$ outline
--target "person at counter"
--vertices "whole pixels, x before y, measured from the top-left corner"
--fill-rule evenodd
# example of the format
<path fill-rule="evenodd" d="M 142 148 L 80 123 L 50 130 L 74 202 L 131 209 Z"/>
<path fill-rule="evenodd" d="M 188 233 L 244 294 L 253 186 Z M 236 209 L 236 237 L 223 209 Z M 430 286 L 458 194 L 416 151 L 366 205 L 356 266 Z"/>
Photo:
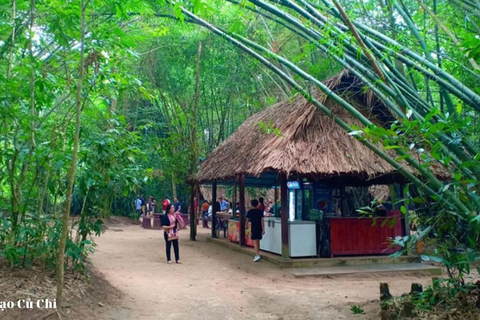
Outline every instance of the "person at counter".
<path fill-rule="evenodd" d="M 265 233 L 264 211 L 259 209 L 259 201 L 256 199 L 254 199 L 250 202 L 253 208 L 248 211 L 246 216 L 247 220 L 251 227 L 251 239 L 254 243 L 255 256 L 253 260 L 255 262 L 259 261 L 261 258 L 259 254 L 260 241 Z"/>
<path fill-rule="evenodd" d="M 273 214 L 273 203 L 271 200 L 268 202 L 268 206 L 266 210 L 268 212 L 266 213 Z"/>
<path fill-rule="evenodd" d="M 227 210 L 229 205 L 228 201 L 227 201 L 222 197 L 220 197 L 220 211 L 225 211 Z"/>
<path fill-rule="evenodd" d="M 259 197 L 258 202 L 259 202 L 258 209 L 262 211 L 263 213 L 266 209 L 266 207 L 264 203 L 264 199 L 263 197 Z"/>

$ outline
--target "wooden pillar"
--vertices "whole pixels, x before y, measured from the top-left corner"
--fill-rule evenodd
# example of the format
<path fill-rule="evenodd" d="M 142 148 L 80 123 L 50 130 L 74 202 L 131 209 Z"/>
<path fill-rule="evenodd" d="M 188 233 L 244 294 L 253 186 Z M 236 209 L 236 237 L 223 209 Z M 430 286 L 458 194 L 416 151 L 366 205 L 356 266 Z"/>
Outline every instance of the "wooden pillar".
<path fill-rule="evenodd" d="M 276 186 L 275 185 L 274 194 L 273 211 L 274 212 L 270 212 L 275 215 L 276 213 L 279 196 L 279 193 L 278 182 Z"/>
<path fill-rule="evenodd" d="M 237 196 L 237 192 L 236 188 L 237 184 L 236 178 L 233 185 L 233 191 L 232 208 L 232 217 L 235 217 L 236 215 L 236 208 Z"/>
<path fill-rule="evenodd" d="M 347 210 L 345 191 L 345 186 L 343 185 L 341 186 L 340 187 L 340 204 L 341 216 L 344 217 L 348 216 L 349 212 L 347 214 L 348 208 Z"/>
<path fill-rule="evenodd" d="M 196 226 L 198 226 L 199 222 L 199 218 L 201 217 L 202 210 L 201 212 L 202 205 L 201 198 L 200 184 L 197 184 L 196 196 L 197 206 L 196 217 L 197 215 L 196 222 Z M 195 229 L 197 229 L 197 227 L 195 227 Z M 196 231 L 198 230 L 194 230 Z"/>
<path fill-rule="evenodd" d="M 213 179 L 212 190 L 212 227 L 211 234 L 212 238 L 216 238 L 216 231 L 215 227 L 216 221 L 216 212 L 218 209 L 216 204 L 217 200 L 217 181 Z"/>
<path fill-rule="evenodd" d="M 195 189 L 196 204 L 197 204 L 195 208 L 195 221 L 194 226 L 195 236 L 197 233 L 197 227 L 199 223 L 199 217 L 201 213 L 201 204 L 202 206 L 200 199 L 200 184 L 196 184 L 196 191 Z"/>
<path fill-rule="evenodd" d="M 192 183 L 191 188 L 190 207 L 189 205 L 190 211 L 189 209 L 190 221 L 190 239 L 191 241 L 195 241 L 196 239 L 195 220 L 194 200 L 195 194 L 195 189 L 196 183 Z"/>
<path fill-rule="evenodd" d="M 394 210 L 398 210 L 397 198 L 396 189 L 395 185 L 391 184 L 393 185 L 389 185 L 389 192 L 390 198 L 392 205 L 392 209 Z"/>
<path fill-rule="evenodd" d="M 288 195 L 287 182 L 286 175 L 282 173 L 280 176 L 280 186 L 281 208 L 281 228 L 282 250 L 282 258 L 289 258 L 289 235 L 288 212 Z"/>
<path fill-rule="evenodd" d="M 245 244 L 245 232 L 246 220 L 245 216 L 246 216 L 245 195 L 245 179 L 244 174 L 240 175 L 239 188 L 239 196 L 240 216 L 239 223 L 240 221 L 239 240 L 239 244 L 242 246 L 246 245 Z"/>

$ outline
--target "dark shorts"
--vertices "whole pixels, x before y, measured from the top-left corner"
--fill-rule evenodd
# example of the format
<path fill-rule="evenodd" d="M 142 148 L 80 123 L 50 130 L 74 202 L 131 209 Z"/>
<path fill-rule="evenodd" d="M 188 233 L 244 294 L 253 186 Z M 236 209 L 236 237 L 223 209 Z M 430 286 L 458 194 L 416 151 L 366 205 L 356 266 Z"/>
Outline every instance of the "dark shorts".
<path fill-rule="evenodd" d="M 254 228 L 252 225 L 251 234 L 251 239 L 254 240 L 261 240 L 262 238 L 262 230 L 261 226 L 258 228 Z"/>

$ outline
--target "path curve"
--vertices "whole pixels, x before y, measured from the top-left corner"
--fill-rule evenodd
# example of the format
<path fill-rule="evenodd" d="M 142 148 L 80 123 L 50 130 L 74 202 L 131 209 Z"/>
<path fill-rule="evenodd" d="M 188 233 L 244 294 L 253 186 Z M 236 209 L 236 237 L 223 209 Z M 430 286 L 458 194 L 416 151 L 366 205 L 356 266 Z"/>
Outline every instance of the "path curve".
<path fill-rule="evenodd" d="M 409 290 L 409 283 L 420 282 L 418 278 L 402 276 L 394 279 L 383 276 L 368 275 L 359 279 L 355 276 L 330 278 L 308 278 L 296 279 L 292 275 L 265 261 L 253 263 L 251 257 L 205 241 L 208 231 L 200 228 L 197 242 L 188 241 L 188 230 L 181 231 L 180 246 L 180 253 L 182 264 L 167 264 L 164 253 L 165 244 L 160 230 L 145 230 L 125 219 L 112 218 L 106 232 L 96 240 L 97 248 L 92 257 L 93 266 L 114 286 L 122 291 L 125 295 L 120 305 L 111 307 L 106 313 L 105 319 L 137 319 L 141 320 L 160 319 L 222 319 L 270 319 L 275 320 L 300 319 L 377 319 L 378 310 L 379 282 L 392 282 L 392 294 L 399 295 Z M 353 315 L 350 309 L 352 305 L 364 306 L 367 312 L 365 316 Z"/>

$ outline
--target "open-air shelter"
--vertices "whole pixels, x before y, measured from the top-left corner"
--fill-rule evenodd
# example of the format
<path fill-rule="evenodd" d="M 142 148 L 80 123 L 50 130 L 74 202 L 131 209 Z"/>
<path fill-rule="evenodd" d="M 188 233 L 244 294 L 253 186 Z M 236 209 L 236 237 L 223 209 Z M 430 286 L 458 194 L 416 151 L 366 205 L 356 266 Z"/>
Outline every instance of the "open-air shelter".
<path fill-rule="evenodd" d="M 345 187 L 366 187 L 374 185 L 403 185 L 406 179 L 389 164 L 345 131 L 329 117 L 302 96 L 298 95 L 291 99 L 280 102 L 250 117 L 235 132 L 213 151 L 202 164 L 194 180 L 198 184 L 211 184 L 213 188 L 213 202 L 216 202 L 216 185 L 238 185 L 240 205 L 239 224 L 239 244 L 245 246 L 245 187 L 280 187 L 280 217 L 268 220 L 267 236 L 269 232 L 277 235 L 274 240 L 271 236 L 261 242 L 281 242 L 281 251 L 267 250 L 281 254 L 285 258 L 292 257 L 291 249 L 311 240 L 306 220 L 311 210 L 321 210 L 324 215 L 323 224 L 317 224 L 309 230 L 315 230 L 316 256 L 320 255 L 322 245 L 330 244 L 329 255 L 374 254 L 389 252 L 386 238 L 404 235 L 408 230 L 408 221 L 393 211 L 380 219 L 392 219 L 391 227 L 379 228 L 380 221 L 375 228 L 372 218 L 348 217 L 342 198 L 337 208 L 333 208 L 332 190 L 340 190 L 340 197 L 345 196 Z M 322 82 L 330 89 L 357 107 L 360 112 L 379 126 L 389 126 L 395 119 L 389 111 L 359 79 L 347 71 L 342 72 Z M 311 95 L 326 106 L 336 115 L 353 127 L 363 128 L 362 123 L 316 88 L 311 90 Z M 299 225 L 297 235 L 293 234 L 294 225 Z M 415 174 L 415 170 L 404 163 L 405 167 Z M 385 150 L 389 154 L 393 154 L 393 150 Z M 271 243 L 273 247 L 280 243 Z M 363 247 L 357 246 L 361 241 Z"/>

